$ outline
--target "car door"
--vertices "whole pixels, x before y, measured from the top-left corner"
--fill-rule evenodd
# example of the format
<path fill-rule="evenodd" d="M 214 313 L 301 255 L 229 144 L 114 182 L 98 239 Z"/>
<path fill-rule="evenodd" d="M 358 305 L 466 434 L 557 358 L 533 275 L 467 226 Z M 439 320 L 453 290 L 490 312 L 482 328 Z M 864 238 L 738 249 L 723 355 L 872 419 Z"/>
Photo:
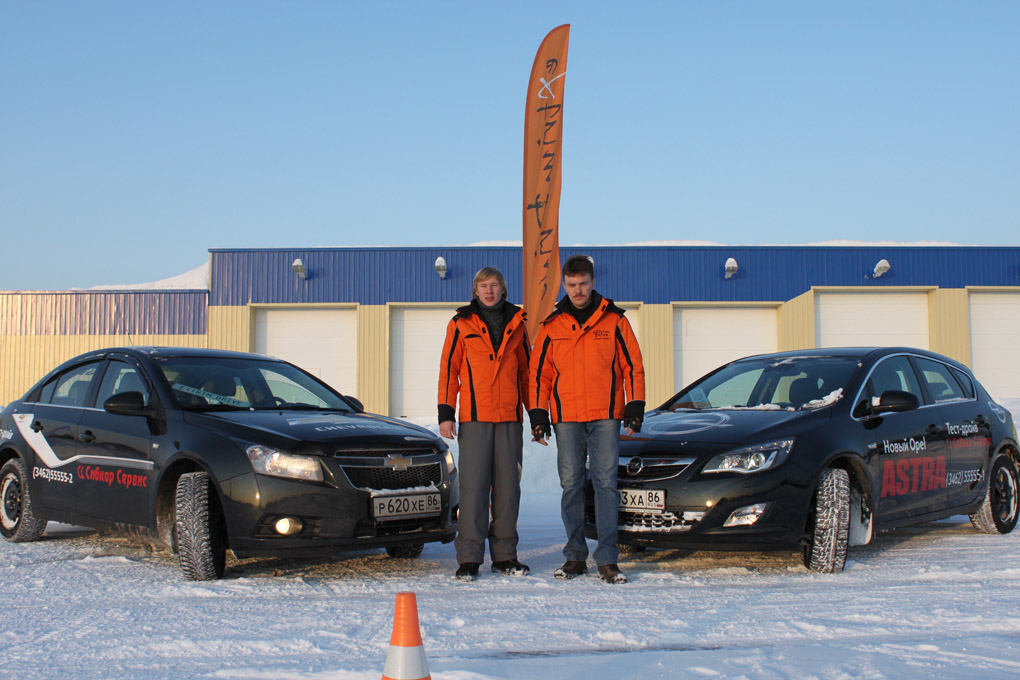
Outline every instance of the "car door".
<path fill-rule="evenodd" d="M 871 407 L 877 406 L 883 394 L 891 390 L 910 393 L 916 397 L 920 407 L 911 410 L 866 416 L 860 422 L 870 438 L 868 462 L 872 476 L 878 483 L 878 514 L 880 523 L 893 522 L 901 519 L 946 508 L 945 476 L 946 472 L 945 427 L 936 408 L 925 405 L 925 396 L 908 355 L 893 355 L 884 359 L 874 367 L 866 384 L 864 393 Z M 855 409 L 855 418 L 863 413 Z"/>
<path fill-rule="evenodd" d="M 32 401 L 25 401 L 23 411 L 13 416 L 20 433 L 34 454 L 31 469 L 27 470 L 34 501 L 43 508 L 69 512 L 73 511 L 76 504 L 77 482 L 76 463 L 78 426 L 83 415 L 86 402 L 94 387 L 94 379 L 101 365 L 100 361 L 94 360 L 67 369 L 46 382 Z"/>
<path fill-rule="evenodd" d="M 913 357 L 923 386 L 939 412 L 943 426 L 946 430 L 947 469 L 946 482 L 948 507 L 960 507 L 972 505 L 980 500 L 985 488 L 982 483 L 987 472 L 986 466 L 990 458 L 993 445 L 991 434 L 990 410 L 987 403 L 979 403 L 975 398 L 975 388 L 969 376 L 947 364 L 924 357 Z"/>
<path fill-rule="evenodd" d="M 104 410 L 103 403 L 113 395 L 132 391 L 141 393 L 147 403 L 154 398 L 152 389 L 142 369 L 127 356 L 107 360 L 93 402 L 88 403 L 78 427 L 79 485 L 76 507 L 78 514 L 106 521 L 146 526 L 151 522 L 150 506 L 155 484 L 152 435 L 148 418 L 138 415 L 115 415 Z"/>

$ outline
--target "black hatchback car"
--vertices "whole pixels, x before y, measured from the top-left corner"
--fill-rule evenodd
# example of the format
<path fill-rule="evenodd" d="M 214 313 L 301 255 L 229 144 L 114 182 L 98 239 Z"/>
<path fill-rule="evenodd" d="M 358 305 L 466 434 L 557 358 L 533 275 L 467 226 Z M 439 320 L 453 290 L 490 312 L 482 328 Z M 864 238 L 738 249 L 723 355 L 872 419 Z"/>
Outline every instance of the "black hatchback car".
<path fill-rule="evenodd" d="M 965 366 L 944 356 L 910 348 L 826 348 L 753 356 L 728 363 L 694 383 L 646 416 L 640 435 L 621 436 L 619 470 L 619 540 L 623 553 L 648 546 L 691 549 L 755 550 L 802 549 L 808 568 L 831 573 L 843 570 L 848 546 L 868 544 L 875 532 L 965 513 L 979 531 L 1002 535 L 1013 530 L 1018 518 L 1018 445 L 1012 415 L 992 399 Z M 587 535 L 596 536 L 589 492 Z"/>
<path fill-rule="evenodd" d="M 425 542 L 453 540 L 459 499 L 457 469 L 447 447 L 435 433 L 402 421 L 366 413 L 357 399 L 343 396 L 293 364 L 259 355 L 199 349 L 138 347 L 109 349 L 86 353 L 59 366 L 1 413 L 0 428 L 0 534 L 13 543 L 40 538 L 48 520 L 100 528 L 141 529 L 176 551 L 186 578 L 203 580 L 222 577 L 228 548 L 236 556 L 322 556 L 346 550 L 384 547 L 392 557 L 418 557 Z"/>

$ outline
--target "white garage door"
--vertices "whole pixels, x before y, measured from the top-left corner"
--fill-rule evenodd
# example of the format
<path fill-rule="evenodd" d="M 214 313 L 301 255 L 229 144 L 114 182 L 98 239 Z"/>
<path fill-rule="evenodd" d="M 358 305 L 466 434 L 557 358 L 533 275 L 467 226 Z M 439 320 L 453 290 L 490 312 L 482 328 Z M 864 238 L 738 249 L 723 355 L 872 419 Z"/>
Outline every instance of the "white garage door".
<path fill-rule="evenodd" d="M 357 311 L 353 309 L 257 309 L 255 323 L 255 351 L 290 361 L 316 376 L 342 393 L 357 396 Z"/>
<path fill-rule="evenodd" d="M 393 308 L 391 313 L 390 416 L 407 417 L 436 416 L 439 366 L 447 326 L 456 311 L 456 305 L 448 308 Z"/>
<path fill-rule="evenodd" d="M 1017 341 L 1020 336 L 1020 293 L 970 293 L 971 365 L 976 376 L 993 396 L 999 399 L 1020 398 L 1020 354 L 1017 350 Z"/>
<path fill-rule="evenodd" d="M 908 346 L 923 349 L 929 349 L 928 298 L 926 293 L 820 293 L 815 296 L 816 347 L 865 346 Z"/>
<path fill-rule="evenodd" d="M 747 355 L 773 352 L 777 351 L 777 311 L 772 308 L 687 308 L 674 310 L 674 392 L 721 365 L 730 361 Z"/>

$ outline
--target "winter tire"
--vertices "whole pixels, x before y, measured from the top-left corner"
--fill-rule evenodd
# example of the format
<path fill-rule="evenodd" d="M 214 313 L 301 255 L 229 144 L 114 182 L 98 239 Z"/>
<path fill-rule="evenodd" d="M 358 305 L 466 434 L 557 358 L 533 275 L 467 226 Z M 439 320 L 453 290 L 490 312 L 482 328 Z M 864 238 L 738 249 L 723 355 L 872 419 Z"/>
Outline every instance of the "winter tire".
<path fill-rule="evenodd" d="M 424 545 L 420 544 L 409 544 L 393 546 L 386 546 L 387 555 L 392 558 L 407 559 L 412 559 L 417 558 L 422 554 Z"/>
<path fill-rule="evenodd" d="M 970 515 L 971 522 L 978 531 L 990 534 L 1006 534 L 1011 532 L 1017 524 L 1018 516 L 1018 488 L 1020 484 L 1016 463 L 1009 455 L 999 454 L 992 461 L 989 471 L 987 492 L 983 503 L 978 511 Z"/>
<path fill-rule="evenodd" d="M 848 473 L 844 470 L 836 468 L 828 468 L 822 474 L 816 494 L 813 525 L 811 529 L 811 541 L 804 549 L 804 562 L 808 569 L 825 573 L 838 573 L 844 568 L 848 544 L 850 508 L 850 486 Z"/>
<path fill-rule="evenodd" d="M 179 560 L 184 576 L 190 580 L 213 580 L 222 577 L 225 567 L 225 529 L 223 519 L 211 485 L 208 472 L 193 472 L 182 475 L 177 482 L 175 500 L 175 534 Z"/>
<path fill-rule="evenodd" d="M 13 458 L 0 466 L 0 533 L 9 542 L 25 542 L 37 540 L 44 532 L 47 522 L 36 518 L 34 514 L 28 480 L 23 462 L 17 458 Z"/>
<path fill-rule="evenodd" d="M 616 546 L 620 555 L 628 555 L 640 553 L 645 551 L 645 546 L 637 546 L 626 544 L 622 544 L 618 543 Z"/>

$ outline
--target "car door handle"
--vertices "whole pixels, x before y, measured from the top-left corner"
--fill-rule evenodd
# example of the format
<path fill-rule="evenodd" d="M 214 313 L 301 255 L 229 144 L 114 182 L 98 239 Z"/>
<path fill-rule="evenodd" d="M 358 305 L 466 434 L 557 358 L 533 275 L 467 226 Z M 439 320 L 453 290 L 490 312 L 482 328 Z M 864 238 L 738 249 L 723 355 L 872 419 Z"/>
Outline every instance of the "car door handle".
<path fill-rule="evenodd" d="M 943 433 L 944 430 L 940 427 L 934 424 L 930 424 L 926 429 L 926 433 L 930 436 L 934 437 L 938 436 Z"/>
<path fill-rule="evenodd" d="M 43 424 L 39 421 L 34 421 L 30 427 L 35 432 L 41 432 L 43 429 Z"/>
<path fill-rule="evenodd" d="M 988 425 L 988 419 L 982 414 L 978 414 L 974 419 L 975 423 L 980 426 L 984 426 Z"/>
<path fill-rule="evenodd" d="M 96 438 L 92 432 L 87 430 L 79 435 L 79 441 L 85 443 L 89 443 L 93 442 Z"/>

